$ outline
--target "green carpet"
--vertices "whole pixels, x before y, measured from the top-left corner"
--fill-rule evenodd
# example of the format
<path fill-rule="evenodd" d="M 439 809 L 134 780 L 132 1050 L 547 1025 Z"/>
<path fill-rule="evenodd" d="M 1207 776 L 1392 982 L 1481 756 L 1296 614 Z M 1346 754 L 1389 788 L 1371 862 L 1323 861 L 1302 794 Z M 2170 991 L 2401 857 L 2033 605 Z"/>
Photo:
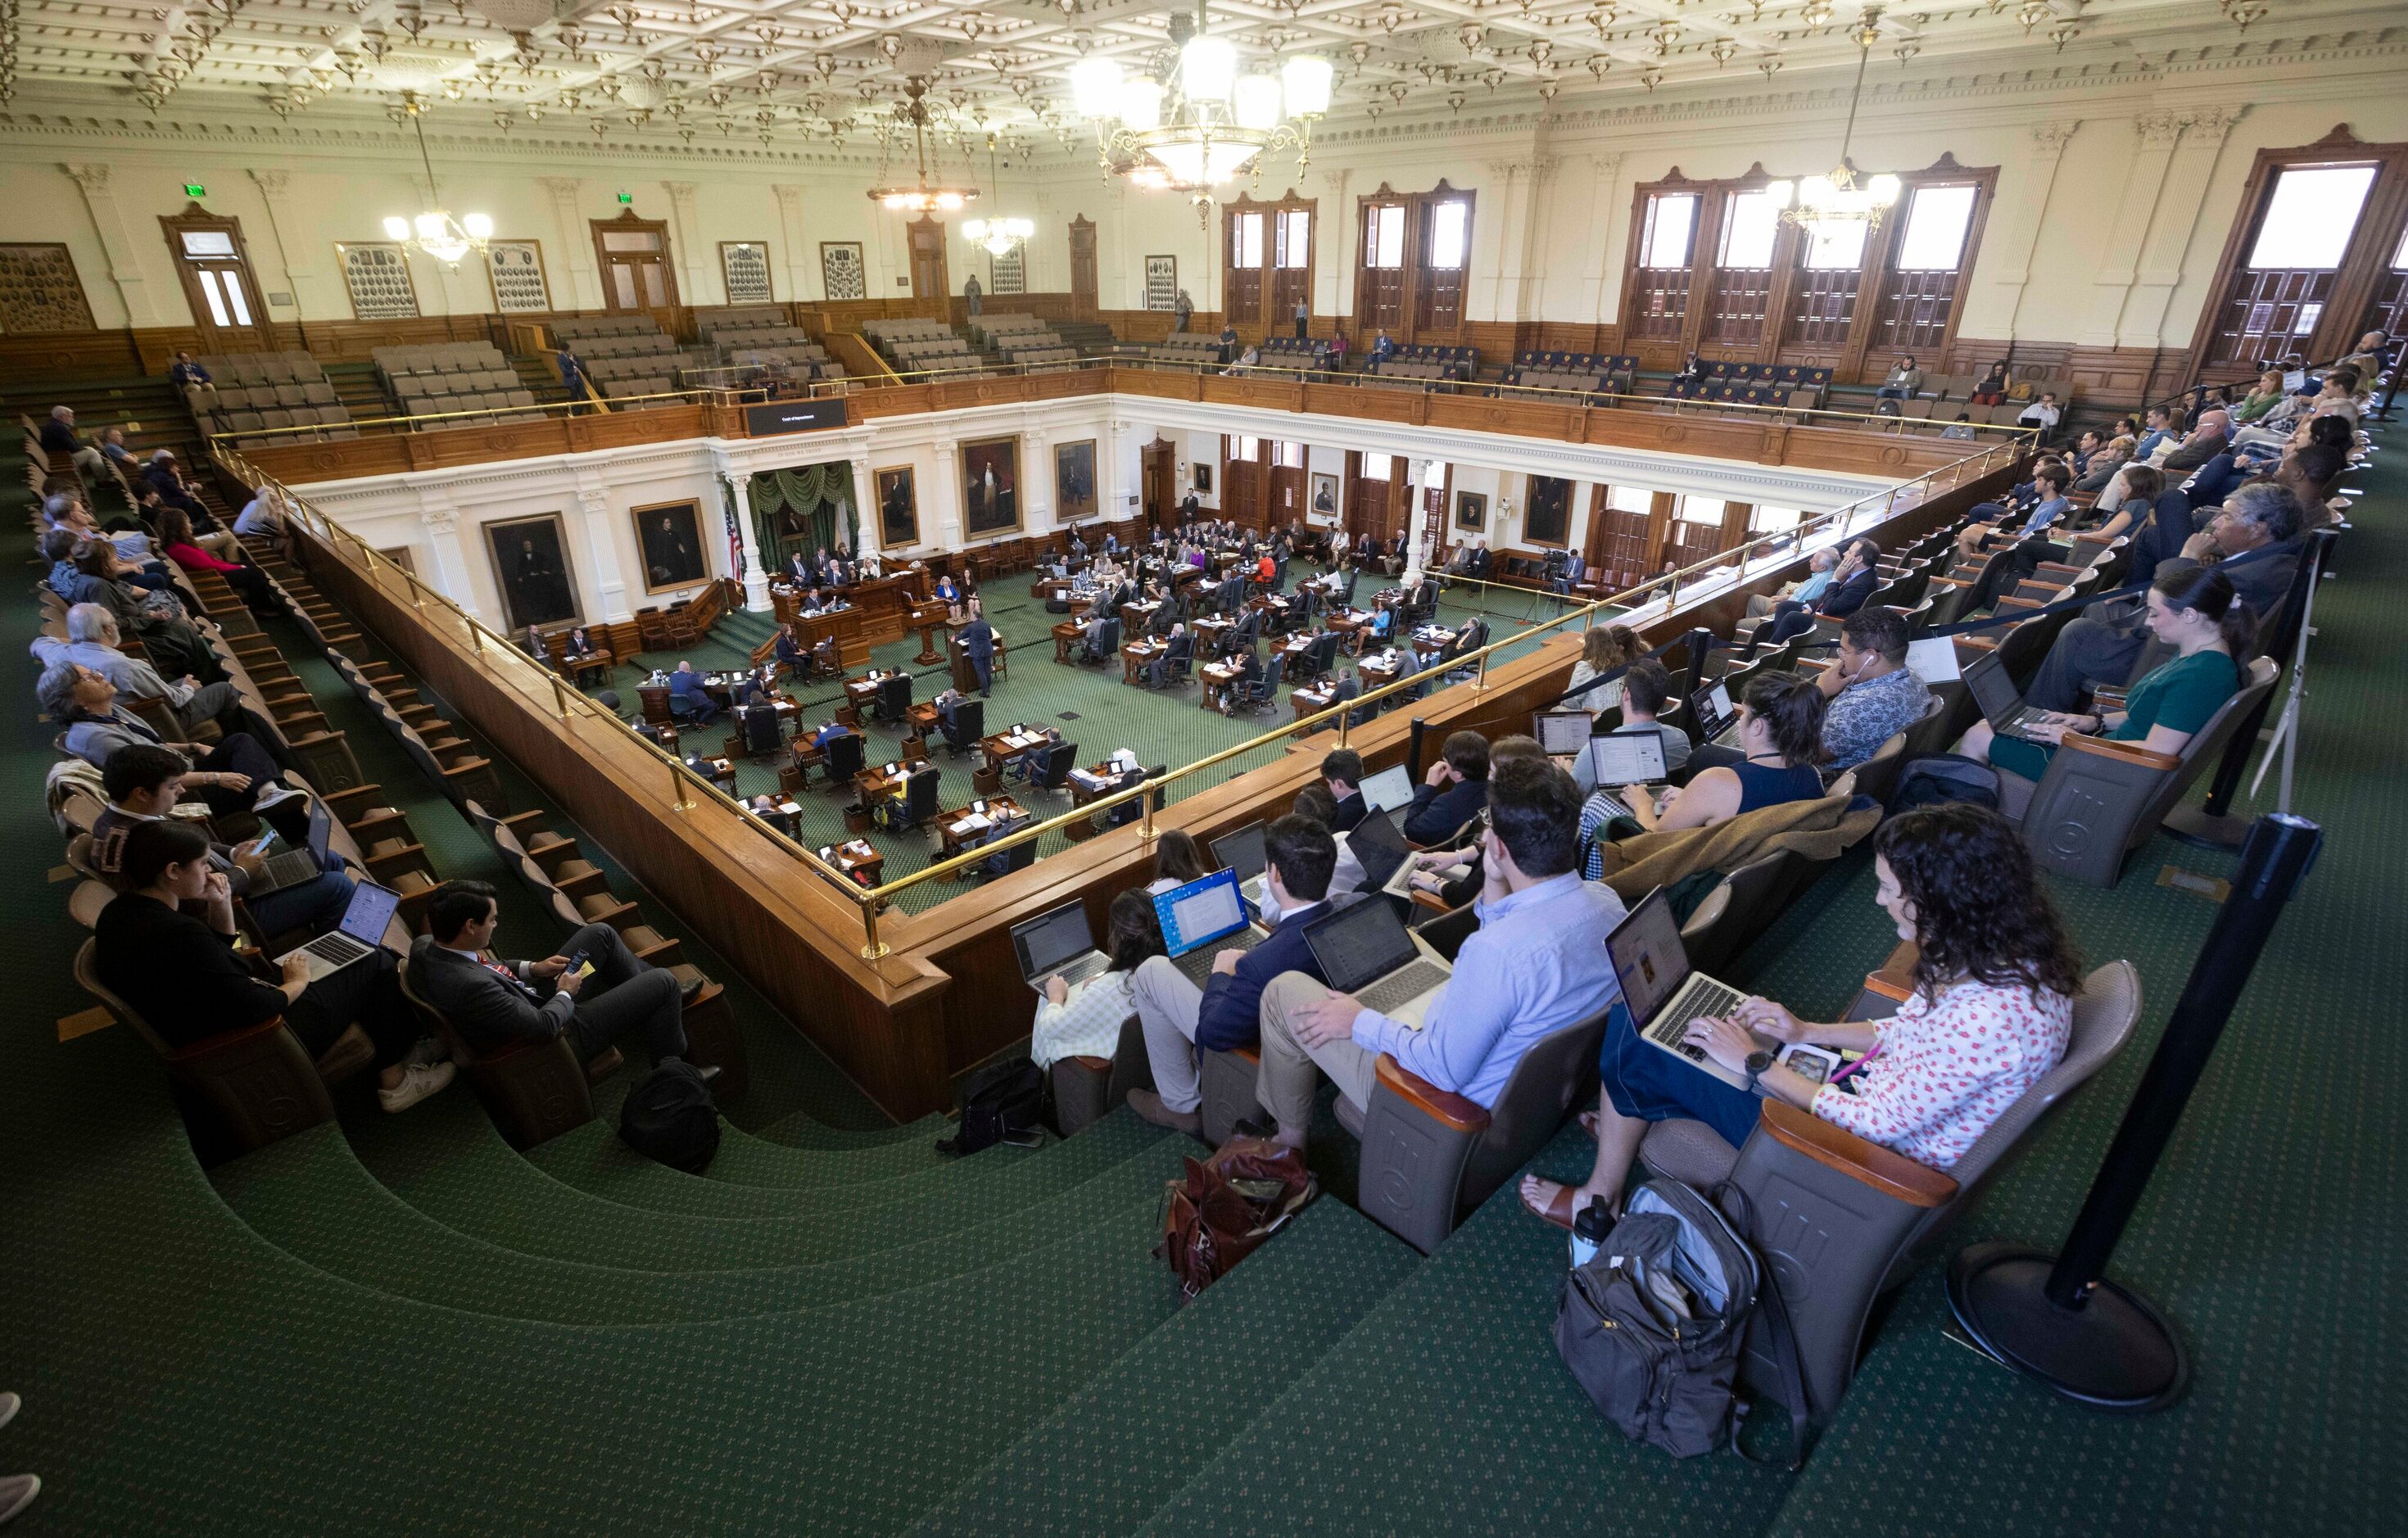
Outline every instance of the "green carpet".
<path fill-rule="evenodd" d="M 1790 1535 L 2339 1533 L 2386 1530 L 2408 1493 L 2390 1416 L 2402 1305 L 2382 1278 L 2407 1247 L 2393 1049 L 2408 826 L 2392 782 L 2407 726 L 2392 593 L 2408 575 L 2399 477 L 2387 467 L 2348 479 L 2369 492 L 2321 599 L 2297 801 L 2332 841 L 2260 965 L 2114 1266 L 2177 1321 L 2197 1364 L 2189 1397 L 2148 1419 L 2105 1418 L 2064 1405 L 1951 1341 L 1936 1272 L 1919 1273 L 1888 1310 L 1849 1397 L 1807 1469 L 1793 1477 L 1723 1457 L 1681 1463 L 1624 1445 L 1570 1385 L 1548 1344 L 1564 1251 L 1502 1191 L 1431 1258 L 1417 1258 L 1331 1194 L 1200 1301 L 1182 1306 L 1154 1247 L 1163 1184 L 1196 1146 L 1117 1114 L 1072 1140 L 947 1162 L 932 1152 L 940 1121 L 897 1128 L 598 848 L 613 884 L 730 988 L 753 1067 L 717 1163 L 699 1178 L 634 1159 L 609 1131 L 626 1073 L 600 1086 L 606 1119 L 523 1156 L 507 1147 L 465 1088 L 389 1118 L 351 1085 L 339 1122 L 206 1172 L 195 1162 L 154 1058 L 122 1028 L 58 1042 L 53 1021 L 88 1006 L 66 975 L 80 932 L 42 881 L 62 843 L 37 807 L 50 732 L 26 711 L 0 745 L 22 811 L 0 823 L 19 1007 L 0 1039 L 1 1382 L 27 1402 L 0 1438 L 0 1471 L 37 1470 L 47 1488 L 16 1533 L 1424 1533 Z M 2040 1132 L 1956 1237 L 2057 1241 L 2077 1206 L 2215 910 L 2157 878 L 2161 867 L 2228 876 L 2233 860 L 2157 841 L 2112 891 L 2057 888 L 2090 959 L 2134 958 L 2148 1003 L 2134 1046 Z M 1810 1014 L 1836 1010 L 1891 943 L 1861 855 L 1810 890 L 1729 970 Z M 446 875 L 484 875 L 503 891 L 505 947 L 548 945 L 557 930 L 289 627 L 270 629 Z M 1003 697 L 1012 712 L 1079 711 L 1083 752 L 1127 744 L 1158 763 L 1253 730 L 1030 652 Z M 1534 1167 L 1577 1169 L 1587 1144 L 1568 1128 Z M 36 622 L 22 601 L 0 623 L 22 648 Z M 1350 1167 L 1333 1133 L 1313 1150 L 1316 1167 Z M 505 766 L 514 807 L 543 800 Z"/>

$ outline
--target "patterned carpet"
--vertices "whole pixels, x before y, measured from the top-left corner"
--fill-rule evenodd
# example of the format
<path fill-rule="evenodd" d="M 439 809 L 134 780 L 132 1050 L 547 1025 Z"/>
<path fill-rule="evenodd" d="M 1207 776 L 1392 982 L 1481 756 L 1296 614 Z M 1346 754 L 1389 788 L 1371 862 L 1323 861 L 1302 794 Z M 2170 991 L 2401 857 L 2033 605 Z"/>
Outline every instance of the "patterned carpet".
<path fill-rule="evenodd" d="M 2179 1324 L 2198 1366 L 2190 1397 L 2149 1419 L 2107 1419 L 2061 1404 L 1950 1340 L 1935 1272 L 1919 1273 L 1889 1310 L 1837 1423 L 1796 1477 L 1722 1457 L 1680 1464 L 1623 1444 L 1570 1385 L 1548 1344 L 1563 1251 L 1503 1193 L 1424 1260 L 1333 1196 L 1190 1306 L 1153 1258 L 1162 1185 L 1196 1147 L 1119 1114 L 1067 1143 L 941 1161 L 935 1121 L 896 1128 L 689 934 L 688 956 L 732 986 L 754 1075 L 708 1176 L 689 1177 L 629 1157 L 608 1130 L 625 1075 L 603 1086 L 604 1120 L 522 1157 L 461 1089 L 394 1118 L 347 1094 L 343 1121 L 207 1172 L 194 1161 L 155 1061 L 121 1028 L 59 1041 L 52 1021 L 88 1006 L 66 975 L 80 933 L 39 880 L 61 848 L 37 802 L 50 729 L 22 713 L 1 745 L 22 810 L 0 823 L 20 1008 L 0 1038 L 1 1383 L 27 1402 L 0 1438 L 0 1470 L 38 1470 L 48 1488 L 15 1533 L 1573 1533 L 1789 1535 L 2342 1533 L 2387 1529 L 2408 1495 L 2388 1405 L 2405 1323 L 2387 1264 L 2405 1252 L 2395 1046 L 2407 826 L 2394 783 L 2404 720 L 2391 592 L 2408 576 L 2396 472 L 2374 471 L 2321 607 L 2297 809 L 2325 823 L 2331 843 L 2268 953 L 2114 1262 Z M 2113 890 L 2057 889 L 2091 959 L 2134 958 L 2149 1002 L 2135 1045 L 2038 1135 L 1958 1235 L 2057 1242 L 2080 1200 L 2214 910 L 2158 871 L 2229 875 L 2232 860 L 2157 841 Z M 1889 944 L 1861 858 L 1812 889 L 1731 970 L 1808 1013 L 1836 1010 Z M 505 948 L 539 951 L 557 932 L 335 680 L 274 630 L 446 875 L 487 875 L 503 890 Z M 1082 746 L 1178 761 L 1244 728 L 1031 654 L 1012 711 L 1080 711 Z M 1535 1163 L 1564 1171 L 1587 1157 L 1570 1128 Z M 683 931 L 588 843 L 651 921 Z M 36 621 L 21 602 L 0 622 L 22 648 Z"/>

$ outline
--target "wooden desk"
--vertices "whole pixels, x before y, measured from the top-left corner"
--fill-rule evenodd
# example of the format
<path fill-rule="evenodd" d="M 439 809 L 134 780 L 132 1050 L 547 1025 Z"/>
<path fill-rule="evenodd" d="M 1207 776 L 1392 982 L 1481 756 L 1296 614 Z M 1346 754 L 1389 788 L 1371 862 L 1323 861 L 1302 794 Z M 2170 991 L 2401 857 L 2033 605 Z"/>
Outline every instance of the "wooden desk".
<path fill-rule="evenodd" d="M 899 675 L 899 670 L 889 669 L 845 681 L 842 687 L 848 702 L 857 713 L 865 713 L 875 704 L 881 684 L 886 680 Z"/>
<path fill-rule="evenodd" d="M 1224 708 L 1226 693 L 1240 680 L 1242 669 L 1240 664 L 1207 663 L 1197 668 L 1197 674 L 1203 686 L 1199 703 L 1202 708 L 1216 710 Z"/>
<path fill-rule="evenodd" d="M 1142 633 L 1161 608 L 1160 600 L 1125 602 L 1120 611 L 1125 634 L 1135 635 Z"/>
<path fill-rule="evenodd" d="M 981 739 L 980 746 L 985 767 L 992 772 L 999 772 L 1006 761 L 1036 746 L 1050 740 L 1043 732 L 1033 729 L 1025 733 L 1017 733 L 1008 729 Z"/>
<path fill-rule="evenodd" d="M 968 805 L 942 812 L 936 821 L 940 841 L 940 858 L 950 858 L 996 833 L 1011 831 L 1016 825 L 1027 821 L 1031 813 L 1012 797 L 986 798 L 986 826 L 964 826 L 965 821 L 977 815 Z M 968 871 L 957 872 L 958 879 L 971 879 Z"/>
<path fill-rule="evenodd" d="M 688 767 L 710 780 L 732 797 L 736 794 L 736 769 L 731 759 L 724 757 L 687 760 Z"/>
<path fill-rule="evenodd" d="M 904 719 L 910 730 L 909 735 L 925 739 L 931 732 L 939 731 L 939 712 L 933 702 L 922 701 L 914 703 L 907 709 Z"/>
<path fill-rule="evenodd" d="M 1297 634 L 1281 642 L 1274 648 L 1273 654 L 1283 657 L 1291 664 L 1311 649 L 1315 638 L 1310 634 Z"/>
<path fill-rule="evenodd" d="M 1400 673 L 1399 664 L 1385 660 L 1380 654 L 1373 654 L 1358 661 L 1357 669 L 1367 682 L 1367 688 L 1382 686 L 1395 682 Z"/>
<path fill-rule="evenodd" d="M 1334 691 L 1326 690 L 1297 689 L 1292 691 L 1289 697 L 1295 719 L 1300 721 L 1329 707 Z"/>
<path fill-rule="evenodd" d="M 1069 792 L 1073 810 L 1082 808 L 1126 786 L 1128 781 L 1126 773 L 1115 769 L 1107 759 L 1068 775 L 1065 783 Z M 1065 834 L 1075 842 L 1096 836 L 1098 830 L 1092 816 L 1064 824 Z"/>
<path fill-rule="evenodd" d="M 609 683 L 615 662 L 613 654 L 609 648 L 598 648 L 578 655 L 564 655 L 559 666 L 580 687 L 584 685 L 588 677 L 598 668 L 605 685 Z"/>
<path fill-rule="evenodd" d="M 1168 651 L 1168 641 L 1140 640 L 1125 641 L 1121 651 L 1125 683 L 1138 683 L 1140 671 Z"/>
<path fill-rule="evenodd" d="M 906 780 L 912 771 L 928 761 L 924 755 L 889 760 L 898 766 L 893 775 L 887 774 L 884 763 L 866 767 L 855 775 L 853 782 L 863 805 L 868 805 L 878 799 L 899 794 Z"/>
<path fill-rule="evenodd" d="M 1426 636 L 1417 632 L 1409 639 L 1417 655 L 1425 659 L 1443 652 L 1455 645 L 1459 637 L 1457 631 L 1442 629 Z"/>
<path fill-rule="evenodd" d="M 875 886 L 882 881 L 884 855 L 864 839 L 853 839 L 839 844 L 824 846 L 819 851 L 820 856 L 861 885 Z"/>
<path fill-rule="evenodd" d="M 1225 617 L 1197 619 L 1190 627 L 1197 639 L 1196 644 L 1198 654 L 1218 651 L 1234 626 L 1234 622 Z"/>
<path fill-rule="evenodd" d="M 1074 621 L 1063 621 L 1052 625 L 1051 633 L 1054 645 L 1054 661 L 1058 664 L 1069 665 L 1074 662 L 1073 651 L 1082 638 L 1082 626 Z"/>

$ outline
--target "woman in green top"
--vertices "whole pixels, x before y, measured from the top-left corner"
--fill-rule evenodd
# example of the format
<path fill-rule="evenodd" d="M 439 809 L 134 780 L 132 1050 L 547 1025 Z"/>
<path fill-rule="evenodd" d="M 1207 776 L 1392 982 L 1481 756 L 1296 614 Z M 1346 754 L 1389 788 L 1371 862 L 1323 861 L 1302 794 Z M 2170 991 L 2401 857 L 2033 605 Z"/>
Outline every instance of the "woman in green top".
<path fill-rule="evenodd" d="M 2157 639 L 2175 647 L 2180 654 L 2143 677 L 2128 692 L 2125 711 L 2097 713 L 2050 712 L 2047 720 L 2028 728 L 2039 741 L 1996 737 L 1986 722 L 1977 722 L 1956 746 L 1957 753 L 1987 760 L 2000 769 L 2037 783 L 2044 774 L 2057 744 L 2070 735 L 2097 734 L 2168 755 L 2178 753 L 2240 687 L 2243 657 L 2255 641 L 2257 620 L 2248 604 L 2235 595 L 2230 579 L 2217 567 L 2186 568 L 2159 578 L 2146 596 L 2147 624 Z"/>
<path fill-rule="evenodd" d="M 2257 388 L 2231 409 L 2231 414 L 2236 424 L 2254 423 L 2265 415 L 2285 398 L 2284 375 L 2280 369 L 2270 369 L 2261 374 Z"/>

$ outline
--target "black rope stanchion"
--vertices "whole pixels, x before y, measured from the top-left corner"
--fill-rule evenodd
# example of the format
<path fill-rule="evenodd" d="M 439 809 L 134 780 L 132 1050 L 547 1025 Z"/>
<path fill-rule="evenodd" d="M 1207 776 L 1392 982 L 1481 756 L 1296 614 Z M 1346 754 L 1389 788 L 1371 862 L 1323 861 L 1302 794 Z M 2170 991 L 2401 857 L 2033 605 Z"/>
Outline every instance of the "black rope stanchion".
<path fill-rule="evenodd" d="M 2284 814 L 2258 818 L 2244 846 L 2233 890 L 2218 915 L 2059 1256 L 2004 1242 L 1971 1245 L 1953 1258 L 1947 1276 L 1947 1295 L 1957 1322 L 1976 1344 L 2001 1362 L 2068 1398 L 2101 1410 L 2145 1414 L 2172 1404 L 2186 1388 L 2190 1365 L 2177 1334 L 2147 1300 L 2106 1277 L 2108 1264 L 2286 903 L 2314 864 L 2322 838 L 2317 824 Z"/>
<path fill-rule="evenodd" d="M 1425 719 L 1416 716 L 1410 719 L 1408 750 L 1405 762 L 1409 779 L 1417 785 L 1420 782 L 1423 774 L 1422 755 L 1424 738 L 1428 726 Z"/>

